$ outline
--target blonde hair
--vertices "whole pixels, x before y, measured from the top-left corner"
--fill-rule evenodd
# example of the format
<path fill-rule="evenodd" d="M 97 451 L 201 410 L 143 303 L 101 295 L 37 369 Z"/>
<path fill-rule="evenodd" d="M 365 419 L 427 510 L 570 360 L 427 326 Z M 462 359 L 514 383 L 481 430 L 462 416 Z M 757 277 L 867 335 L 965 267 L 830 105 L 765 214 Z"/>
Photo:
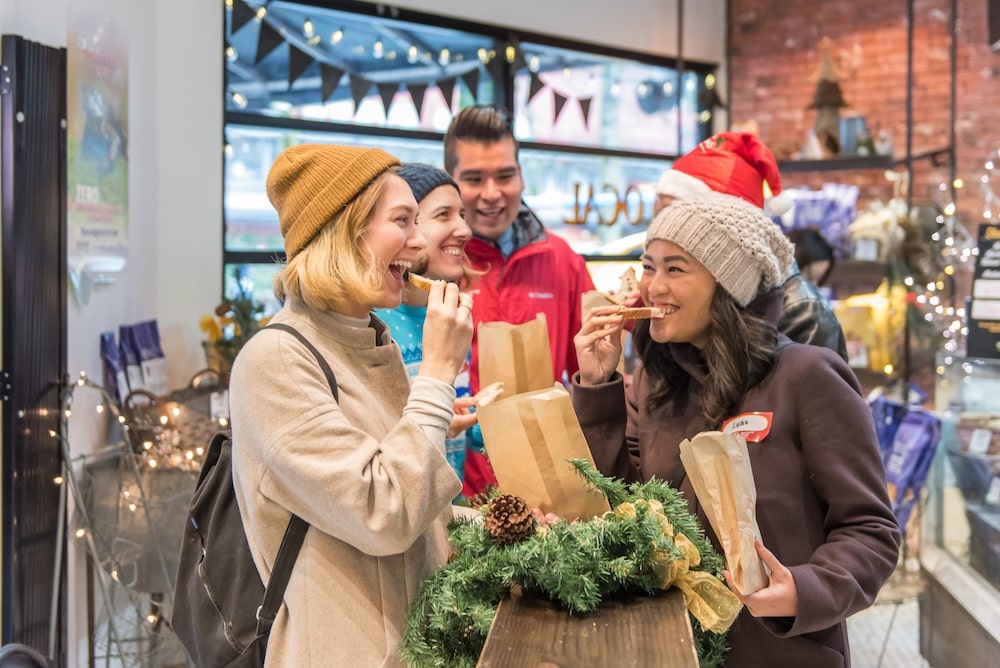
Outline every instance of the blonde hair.
<path fill-rule="evenodd" d="M 390 174 L 395 174 L 398 168 L 394 167 L 381 173 L 351 201 L 329 219 L 314 238 L 284 266 L 275 279 L 273 289 L 278 300 L 283 303 L 289 296 L 316 310 L 330 311 L 349 301 L 364 303 L 372 303 L 381 292 L 386 268 L 375 256 L 364 241 L 364 236 L 372 222 L 376 206 L 385 190 Z"/>

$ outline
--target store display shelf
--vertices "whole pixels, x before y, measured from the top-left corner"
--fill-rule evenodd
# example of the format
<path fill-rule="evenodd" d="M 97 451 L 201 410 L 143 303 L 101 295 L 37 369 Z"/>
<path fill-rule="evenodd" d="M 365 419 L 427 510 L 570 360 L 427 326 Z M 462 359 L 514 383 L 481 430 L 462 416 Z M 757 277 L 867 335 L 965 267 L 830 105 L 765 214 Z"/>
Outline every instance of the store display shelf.
<path fill-rule="evenodd" d="M 891 169 L 897 163 L 892 155 L 876 155 L 874 156 L 846 156 L 817 160 L 792 160 L 779 162 L 779 168 L 782 173 L 873 169 Z"/>

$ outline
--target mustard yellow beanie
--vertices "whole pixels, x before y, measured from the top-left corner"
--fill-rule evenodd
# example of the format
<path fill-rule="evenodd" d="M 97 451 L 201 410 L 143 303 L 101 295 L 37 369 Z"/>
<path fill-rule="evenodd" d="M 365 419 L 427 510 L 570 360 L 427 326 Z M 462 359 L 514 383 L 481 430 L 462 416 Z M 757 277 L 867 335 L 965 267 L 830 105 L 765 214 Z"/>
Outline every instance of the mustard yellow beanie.
<path fill-rule="evenodd" d="M 266 183 L 268 198 L 278 213 L 281 232 L 284 238 L 286 261 L 290 260 L 310 242 L 330 219 L 363 191 L 381 173 L 401 163 L 397 158 L 377 148 L 320 144 L 301 144 L 287 149 L 278 155 L 269 172 Z"/>

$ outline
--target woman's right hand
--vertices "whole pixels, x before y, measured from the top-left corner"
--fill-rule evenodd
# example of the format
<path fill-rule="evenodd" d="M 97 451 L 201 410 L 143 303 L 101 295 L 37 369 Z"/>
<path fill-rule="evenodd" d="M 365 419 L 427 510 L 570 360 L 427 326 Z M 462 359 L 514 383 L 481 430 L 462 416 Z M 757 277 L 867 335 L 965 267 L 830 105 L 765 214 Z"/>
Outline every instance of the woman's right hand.
<path fill-rule="evenodd" d="M 430 289 L 422 340 L 423 357 L 418 374 L 437 379 L 449 384 L 453 384 L 467 356 L 471 343 L 473 328 L 471 313 L 472 305 L 472 295 L 460 293 L 457 284 L 441 281 L 434 281 Z"/>
<path fill-rule="evenodd" d="M 582 385 L 594 385 L 607 382 L 615 371 L 621 358 L 622 350 L 621 332 L 625 321 L 618 312 L 622 307 L 617 306 L 598 307 L 591 310 L 574 339 L 580 371 L 580 381 Z"/>

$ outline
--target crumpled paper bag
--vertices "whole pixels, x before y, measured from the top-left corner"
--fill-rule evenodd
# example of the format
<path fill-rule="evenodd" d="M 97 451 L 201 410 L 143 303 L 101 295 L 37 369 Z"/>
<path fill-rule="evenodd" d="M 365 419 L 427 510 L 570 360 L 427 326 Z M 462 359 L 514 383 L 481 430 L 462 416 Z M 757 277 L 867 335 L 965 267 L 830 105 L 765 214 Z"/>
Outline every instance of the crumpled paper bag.
<path fill-rule="evenodd" d="M 769 575 L 754 546 L 755 540 L 760 540 L 760 531 L 756 519 L 756 490 L 745 439 L 737 434 L 727 434 L 717 431 L 701 432 L 691 439 L 685 439 L 680 445 L 680 458 L 700 504 L 721 544 L 734 585 L 742 595 L 748 595 L 767 586 Z"/>

